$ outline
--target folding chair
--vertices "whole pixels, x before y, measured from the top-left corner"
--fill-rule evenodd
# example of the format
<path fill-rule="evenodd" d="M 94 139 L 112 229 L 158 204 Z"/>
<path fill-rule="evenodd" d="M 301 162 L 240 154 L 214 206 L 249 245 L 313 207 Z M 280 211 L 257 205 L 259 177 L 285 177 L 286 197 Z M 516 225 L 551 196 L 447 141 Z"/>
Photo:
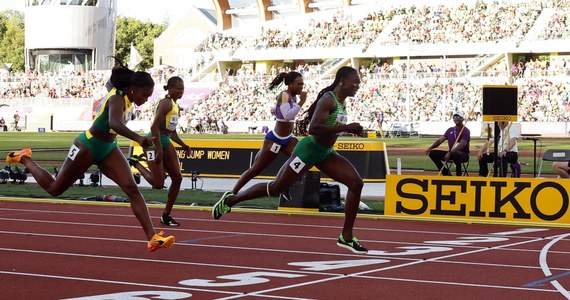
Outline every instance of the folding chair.
<path fill-rule="evenodd" d="M 463 162 L 461 162 L 462 174 L 462 176 L 469 176 L 468 167 L 469 169 L 469 158 L 467 161 Z M 451 161 L 444 162 L 444 168 L 446 168 L 452 175 L 451 170 L 451 166 L 455 166 L 455 162 L 450 160 Z"/>
<path fill-rule="evenodd" d="M 549 149 L 544 152 L 544 153 L 542 158 L 537 176 L 538 177 L 540 177 L 543 164 L 544 161 L 550 161 L 554 162 L 558 161 L 569 162 L 570 160 L 570 150 L 562 149 L 553 150 L 555 149 Z"/>
<path fill-rule="evenodd" d="M 522 170 L 521 163 L 518 161 L 514 163 L 508 163 L 507 169 L 509 166 L 511 170 L 510 177 L 515 178 L 520 178 L 522 173 Z M 494 162 L 491 164 L 491 168 L 489 170 L 489 174 L 488 176 L 493 173 L 495 165 Z"/>

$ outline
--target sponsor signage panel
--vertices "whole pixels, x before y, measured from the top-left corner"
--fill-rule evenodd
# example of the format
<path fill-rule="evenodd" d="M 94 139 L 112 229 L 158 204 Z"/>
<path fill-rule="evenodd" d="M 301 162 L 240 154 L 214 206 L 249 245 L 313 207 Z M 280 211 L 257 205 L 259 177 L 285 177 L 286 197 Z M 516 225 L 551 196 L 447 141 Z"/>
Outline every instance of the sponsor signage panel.
<path fill-rule="evenodd" d="M 460 177 L 388 175 L 386 179 L 385 215 L 396 216 L 415 216 L 439 218 L 462 219 L 476 221 L 507 221 L 566 225 L 570 224 L 569 200 L 570 180 L 555 180 L 528 178 Z"/>
<path fill-rule="evenodd" d="M 189 139 L 184 142 L 191 147 L 190 153 L 185 154 L 182 148 L 177 148 L 183 175 L 190 175 L 192 171 L 198 171 L 201 176 L 218 177 L 238 177 L 249 168 L 251 163 L 262 146 L 264 140 L 213 140 Z M 359 141 L 343 141 L 338 141 L 334 146 L 335 150 L 352 162 L 362 177 L 368 182 L 383 182 L 389 173 L 389 169 L 384 142 L 365 140 Z M 286 155 L 280 154 L 276 160 L 257 177 L 259 178 L 273 178 L 287 159 Z M 142 154 L 142 148 L 135 143 L 131 143 L 131 150 L 133 154 Z"/>

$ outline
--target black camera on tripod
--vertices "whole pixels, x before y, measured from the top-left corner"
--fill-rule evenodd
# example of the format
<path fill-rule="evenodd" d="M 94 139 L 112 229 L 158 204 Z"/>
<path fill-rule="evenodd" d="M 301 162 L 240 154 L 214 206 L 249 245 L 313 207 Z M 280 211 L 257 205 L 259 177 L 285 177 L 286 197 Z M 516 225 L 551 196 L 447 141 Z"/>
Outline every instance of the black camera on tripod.
<path fill-rule="evenodd" d="M 196 183 L 200 174 L 200 172 L 196 171 L 190 171 L 191 175 L 191 189 L 196 189 Z"/>

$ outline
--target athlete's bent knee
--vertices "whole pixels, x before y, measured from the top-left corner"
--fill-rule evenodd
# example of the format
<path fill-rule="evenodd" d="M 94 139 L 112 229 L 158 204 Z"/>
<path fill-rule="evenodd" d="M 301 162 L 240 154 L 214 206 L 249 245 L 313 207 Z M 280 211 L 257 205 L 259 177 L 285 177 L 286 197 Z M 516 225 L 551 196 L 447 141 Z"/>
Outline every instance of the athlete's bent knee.
<path fill-rule="evenodd" d="M 363 188 L 364 183 L 362 179 L 363 178 L 357 178 L 352 180 L 347 184 L 347 188 L 351 190 L 362 190 Z"/>

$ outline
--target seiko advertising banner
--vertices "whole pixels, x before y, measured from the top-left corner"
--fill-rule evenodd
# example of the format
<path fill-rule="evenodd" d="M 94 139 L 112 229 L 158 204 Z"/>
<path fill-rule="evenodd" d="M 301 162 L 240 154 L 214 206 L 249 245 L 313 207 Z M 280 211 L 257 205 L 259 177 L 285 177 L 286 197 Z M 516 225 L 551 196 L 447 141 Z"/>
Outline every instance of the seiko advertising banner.
<path fill-rule="evenodd" d="M 492 223 L 502 222 L 562 225 L 570 225 L 569 198 L 570 180 L 523 178 L 465 177 L 388 175 L 386 180 L 385 215 L 395 216 L 458 219 L 468 221 L 488 221 Z"/>

